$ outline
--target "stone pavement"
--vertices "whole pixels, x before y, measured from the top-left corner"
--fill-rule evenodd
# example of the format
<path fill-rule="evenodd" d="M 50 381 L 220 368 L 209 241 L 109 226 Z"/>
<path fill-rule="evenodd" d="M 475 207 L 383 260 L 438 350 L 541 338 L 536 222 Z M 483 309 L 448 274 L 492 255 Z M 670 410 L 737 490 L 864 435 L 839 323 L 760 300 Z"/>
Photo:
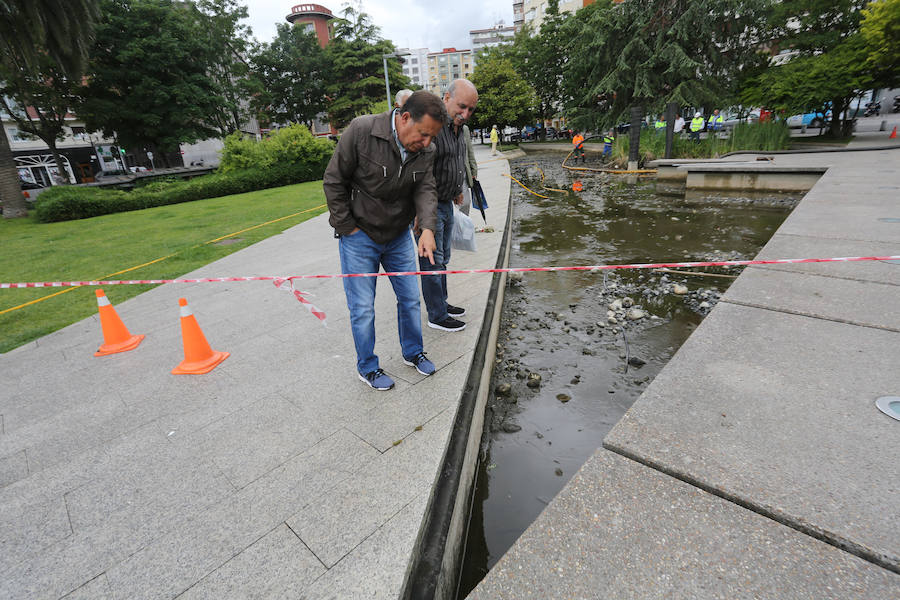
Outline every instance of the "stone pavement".
<path fill-rule="evenodd" d="M 425 347 L 439 371 L 428 379 L 402 363 L 396 331 L 395 301 L 387 278 L 378 278 L 376 353 L 397 384 L 391 392 L 375 392 L 358 380 L 343 289 L 339 279 L 309 280 L 297 284 L 328 317 L 326 329 L 290 295 L 267 282 L 168 284 L 117 305 L 114 285 L 105 290 L 130 332 L 148 336 L 135 351 L 98 358 L 92 355 L 102 340 L 98 319 L 93 316 L 0 357 L 0 598 L 395 598 L 400 592 L 479 333 L 492 276 L 459 274 L 450 281 L 450 301 L 467 308 L 468 329 L 455 334 L 424 328 Z M 325 213 L 186 276 L 203 277 L 339 273 L 337 245 Z M 480 177 L 490 204 L 487 217 L 495 232 L 477 234 L 478 252 L 454 252 L 451 265 L 457 269 L 493 268 L 504 231 L 509 193 L 508 162 L 490 158 L 486 147 L 479 147 Z M 183 358 L 177 298 L 186 297 L 212 348 L 232 355 L 206 376 L 174 376 L 169 372 Z"/>
<path fill-rule="evenodd" d="M 875 408 L 877 397 L 900 395 L 900 264 L 875 262 L 774 265 L 747 268 L 571 481 L 477 587 L 469 598 L 786 598 L 881 599 L 900 598 L 900 424 Z M 784 166 L 827 166 L 828 170 L 760 252 L 759 258 L 900 255 L 900 149 L 875 151 L 776 155 L 773 163 Z M 862 132 L 852 146 L 869 147 L 889 143 L 886 132 Z"/>

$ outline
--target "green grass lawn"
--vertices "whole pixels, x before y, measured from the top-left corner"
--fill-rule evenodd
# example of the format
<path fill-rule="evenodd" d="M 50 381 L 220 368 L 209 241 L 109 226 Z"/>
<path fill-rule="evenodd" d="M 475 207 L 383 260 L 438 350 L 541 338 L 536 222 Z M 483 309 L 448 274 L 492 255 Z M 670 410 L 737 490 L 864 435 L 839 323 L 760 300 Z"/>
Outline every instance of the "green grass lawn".
<path fill-rule="evenodd" d="M 0 221 L 0 282 L 73 281 L 107 279 L 170 279 L 175 278 L 282 231 L 326 211 L 322 183 L 317 181 L 229 196 L 73 221 L 47 224 L 37 223 L 32 217 Z M 45 297 L 56 295 L 28 306 L 0 314 L 0 354 L 96 313 L 95 287 L 65 288 L 0 289 L 0 312 Z M 116 304 L 150 289 L 153 285 L 118 285 L 105 288 L 107 297 Z M 205 242 L 302 211 L 309 211 L 234 236 L 235 242 L 227 244 Z M 167 258 L 133 270 L 127 269 L 163 258 Z"/>

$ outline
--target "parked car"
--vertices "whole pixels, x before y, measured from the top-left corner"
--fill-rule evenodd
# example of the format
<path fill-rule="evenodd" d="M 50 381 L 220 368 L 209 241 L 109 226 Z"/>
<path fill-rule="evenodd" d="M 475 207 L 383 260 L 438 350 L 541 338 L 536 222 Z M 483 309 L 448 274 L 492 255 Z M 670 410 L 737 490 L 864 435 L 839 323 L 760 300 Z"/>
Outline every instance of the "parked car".
<path fill-rule="evenodd" d="M 828 124 L 831 118 L 831 110 L 823 114 L 822 112 L 809 112 L 788 117 L 786 121 L 788 127 L 793 128 L 807 127 L 816 128 L 822 127 Z"/>
<path fill-rule="evenodd" d="M 739 116 L 738 113 L 729 113 L 724 115 L 722 126 L 726 129 L 732 128 L 739 123 L 758 123 L 760 120 L 760 110 L 753 110 L 748 113 L 744 113 L 744 116 Z"/>

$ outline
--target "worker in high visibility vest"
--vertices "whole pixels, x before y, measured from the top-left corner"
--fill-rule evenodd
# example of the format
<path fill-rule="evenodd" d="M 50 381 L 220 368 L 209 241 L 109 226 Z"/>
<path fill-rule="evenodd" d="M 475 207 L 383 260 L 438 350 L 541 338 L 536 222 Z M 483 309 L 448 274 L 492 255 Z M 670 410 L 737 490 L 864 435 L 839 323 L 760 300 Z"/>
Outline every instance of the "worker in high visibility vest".
<path fill-rule="evenodd" d="M 717 131 L 722 128 L 723 118 L 720 114 L 719 109 L 715 109 L 708 119 L 707 126 L 707 131 Z"/>
<path fill-rule="evenodd" d="M 661 116 L 656 119 L 654 126 L 655 131 L 659 131 L 665 129 L 666 125 L 666 121 L 664 115 Z"/>
<path fill-rule="evenodd" d="M 690 139 L 696 143 L 699 143 L 700 139 L 700 132 L 703 130 L 705 121 L 699 111 L 695 113 L 695 114 L 689 126 L 690 130 Z"/>
<path fill-rule="evenodd" d="M 602 139 L 603 143 L 603 155 L 605 159 L 611 156 L 612 146 L 613 141 L 614 143 L 614 134 L 612 130 L 611 130 L 604 134 Z"/>
<path fill-rule="evenodd" d="M 585 153 L 583 144 L 585 137 L 579 132 L 572 138 L 572 142 L 574 147 L 574 154 L 577 156 L 580 151 L 581 159 L 582 163 L 585 163 Z"/>
<path fill-rule="evenodd" d="M 493 125 L 490 133 L 491 149 L 492 156 L 497 154 L 497 144 L 499 140 L 499 136 L 496 125 Z"/>

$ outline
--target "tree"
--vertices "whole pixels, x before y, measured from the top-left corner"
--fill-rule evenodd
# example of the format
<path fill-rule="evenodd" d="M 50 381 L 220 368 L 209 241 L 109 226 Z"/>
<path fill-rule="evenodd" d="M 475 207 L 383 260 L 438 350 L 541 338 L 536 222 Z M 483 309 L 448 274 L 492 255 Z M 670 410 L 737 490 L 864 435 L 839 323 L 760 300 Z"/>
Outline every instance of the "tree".
<path fill-rule="evenodd" d="M 773 67 L 761 76 L 758 82 L 762 88 L 780 91 L 779 105 L 801 111 L 813 108 L 832 111 L 831 136 L 838 137 L 849 132 L 851 118 L 847 109 L 853 99 L 874 83 L 872 73 L 864 69 L 866 58 L 863 40 L 859 31 L 864 8 L 869 0 L 785 0 L 773 4 L 767 25 L 768 39 L 775 40 L 780 47 L 792 50 L 800 54 L 786 64 Z M 827 90 L 830 95 L 822 99 L 820 94 L 811 94 L 798 75 L 804 69 L 819 78 L 819 90 Z M 804 105 L 800 102 L 812 95 L 819 103 Z M 743 95 L 749 97 L 751 90 Z"/>
<path fill-rule="evenodd" d="M 192 5 L 170 0 L 103 0 L 103 17 L 96 30 L 97 42 L 91 54 L 89 82 L 78 110 L 90 130 L 102 130 L 107 137 L 115 135 L 125 148 L 153 150 L 168 167 L 166 152 L 175 151 L 180 143 L 189 143 L 218 135 L 216 122 L 225 101 L 220 88 L 210 74 L 214 49 L 209 48 L 203 29 L 206 24 L 199 21 Z"/>
<path fill-rule="evenodd" d="M 495 125 L 520 127 L 532 122 L 538 100 L 534 90 L 515 69 L 511 61 L 498 53 L 487 53 L 480 58 L 470 79 L 479 91 L 479 98 L 477 108 L 471 119 L 471 126 L 485 129 Z"/>
<path fill-rule="evenodd" d="M 80 77 L 89 46 L 92 42 L 92 32 L 98 13 L 98 0 L 0 0 L 0 62 L 5 68 L 33 72 L 40 58 L 46 56 L 53 60 L 61 73 L 73 81 Z M 0 132 L 0 202 L 3 206 L 3 218 L 23 217 L 27 212 L 8 138 L 5 132 Z"/>
<path fill-rule="evenodd" d="M 199 30 L 205 35 L 209 51 L 210 63 L 208 69 L 209 76 L 213 78 L 220 91 L 223 102 L 213 117 L 213 124 L 223 135 L 240 129 L 249 116 L 249 105 L 245 100 L 248 87 L 249 64 L 246 59 L 252 33 L 250 28 L 240 23 L 249 16 L 247 7 L 238 4 L 238 0 L 197 0 L 200 21 L 204 24 Z"/>
<path fill-rule="evenodd" d="M 577 18 L 568 20 L 563 27 L 563 37 L 572 40 L 564 73 L 564 87 L 569 97 L 567 108 L 579 128 L 604 128 L 619 122 L 633 105 L 639 105 L 661 113 L 668 101 L 683 106 L 722 106 L 732 97 L 736 78 L 742 65 L 749 64 L 759 42 L 760 22 L 771 0 L 648 0 L 613 4 L 608 0 L 601 0 L 577 12 Z"/>
<path fill-rule="evenodd" d="M 828 110 L 832 111 L 832 133 L 838 131 L 842 134 L 850 135 L 849 118 L 842 129 L 835 129 L 841 126 L 840 114 L 848 108 L 853 98 L 872 86 L 873 78 L 865 60 L 866 56 L 864 42 L 859 34 L 845 39 L 842 43 L 825 53 L 794 58 L 785 64 L 769 68 L 757 77 L 748 81 L 741 98 L 747 104 L 764 106 L 785 114 L 795 114 L 815 109 L 822 113 L 822 123 Z"/>
<path fill-rule="evenodd" d="M 253 105 L 261 122 L 280 122 L 303 123 L 311 128 L 314 118 L 326 109 L 325 80 L 328 69 L 325 54 L 319 45 L 315 35 L 305 29 L 279 23 L 276 36 L 273 41 L 258 48 L 251 59 L 255 89 Z"/>
<path fill-rule="evenodd" d="M 327 87 L 329 119 L 335 127 L 343 128 L 356 116 L 372 112 L 385 98 L 382 55 L 394 52 L 395 48 L 391 42 L 380 38 L 380 29 L 372 25 L 367 13 L 357 11 L 349 4 L 343 11 L 343 18 L 335 21 L 334 38 L 326 48 L 330 72 L 329 79 L 331 83 Z M 402 67 L 397 59 L 388 59 L 388 77 L 392 89 L 398 90 L 409 85 L 409 79 L 402 74 Z"/>
<path fill-rule="evenodd" d="M 46 54 L 38 58 L 32 69 L 9 69 L 6 64 L 0 62 L 0 104 L 16 123 L 19 130 L 36 136 L 46 143 L 56 163 L 58 173 L 68 182 L 65 165 L 57 149 L 57 141 L 63 139 L 65 119 L 70 107 L 75 104 L 80 86 L 80 81 L 67 78 L 62 72 L 55 60 Z"/>
<path fill-rule="evenodd" d="M 862 11 L 863 17 L 860 29 L 866 44 L 867 60 L 867 65 L 872 71 L 881 87 L 896 87 L 900 81 L 900 15 L 900 0 L 881 0 L 872 2 Z"/>

